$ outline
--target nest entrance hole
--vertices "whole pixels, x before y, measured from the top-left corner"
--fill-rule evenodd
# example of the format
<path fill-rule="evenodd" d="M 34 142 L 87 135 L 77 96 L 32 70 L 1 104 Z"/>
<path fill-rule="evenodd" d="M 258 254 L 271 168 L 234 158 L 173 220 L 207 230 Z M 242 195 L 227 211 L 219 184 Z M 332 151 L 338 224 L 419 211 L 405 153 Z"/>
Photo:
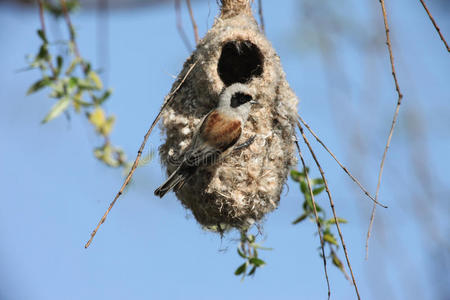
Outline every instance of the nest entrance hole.
<path fill-rule="evenodd" d="M 260 77 L 263 72 L 263 60 L 264 58 L 258 46 L 247 40 L 243 41 L 239 39 L 234 41 L 229 41 L 223 45 L 218 64 L 218 73 L 225 86 L 228 86 L 235 83 L 247 83 L 254 77 Z"/>

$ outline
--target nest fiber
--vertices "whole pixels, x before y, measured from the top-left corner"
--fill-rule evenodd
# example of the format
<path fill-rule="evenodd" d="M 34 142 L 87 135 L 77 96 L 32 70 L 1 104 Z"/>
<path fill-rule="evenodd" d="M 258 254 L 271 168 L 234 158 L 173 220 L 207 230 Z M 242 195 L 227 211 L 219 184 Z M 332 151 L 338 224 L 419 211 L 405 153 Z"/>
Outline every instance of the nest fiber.
<path fill-rule="evenodd" d="M 281 193 L 290 168 L 297 163 L 294 153 L 294 132 L 298 100 L 286 81 L 279 58 L 269 42 L 261 32 L 249 8 L 237 13 L 224 4 L 221 15 L 185 63 L 182 70 L 173 86 L 172 91 L 176 89 L 191 67 L 196 64 L 162 114 L 162 132 L 165 137 L 165 143 L 159 149 L 162 162 L 170 175 L 176 168 L 180 156 L 189 144 L 197 127 L 207 113 L 217 106 L 220 93 L 225 87 L 237 82 L 244 83 L 257 92 L 255 98 L 260 104 L 253 107 L 238 143 L 242 143 L 255 134 L 256 140 L 247 148 L 234 152 L 216 165 L 199 169 L 176 195 L 185 207 L 191 210 L 197 221 L 205 227 L 223 226 L 239 228 L 244 228 L 262 219 L 265 214 L 274 210 L 278 205 Z"/>

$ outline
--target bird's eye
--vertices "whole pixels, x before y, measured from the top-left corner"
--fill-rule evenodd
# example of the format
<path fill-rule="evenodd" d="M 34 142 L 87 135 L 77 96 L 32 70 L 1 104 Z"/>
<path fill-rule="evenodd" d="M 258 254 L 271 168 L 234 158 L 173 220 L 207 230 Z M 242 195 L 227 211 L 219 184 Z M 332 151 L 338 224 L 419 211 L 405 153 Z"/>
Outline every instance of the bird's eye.
<path fill-rule="evenodd" d="M 233 108 L 235 108 L 252 100 L 252 96 L 249 95 L 244 93 L 238 92 L 234 94 L 233 94 L 231 98 L 230 105 Z"/>

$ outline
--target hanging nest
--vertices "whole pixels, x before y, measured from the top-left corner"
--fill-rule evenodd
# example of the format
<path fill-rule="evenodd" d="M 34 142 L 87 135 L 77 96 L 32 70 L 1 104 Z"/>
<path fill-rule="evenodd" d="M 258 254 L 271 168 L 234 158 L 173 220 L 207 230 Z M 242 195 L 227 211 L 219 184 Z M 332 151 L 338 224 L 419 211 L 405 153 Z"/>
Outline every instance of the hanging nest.
<path fill-rule="evenodd" d="M 162 164 L 167 167 L 167 174 L 171 174 L 176 168 L 180 156 L 189 144 L 197 127 L 207 113 L 216 107 L 221 91 L 226 87 L 237 82 L 246 84 L 257 93 L 255 98 L 260 104 L 253 107 L 238 143 L 242 143 L 255 134 L 255 142 L 243 150 L 236 151 L 214 166 L 199 169 L 176 195 L 186 208 L 190 209 L 198 222 L 209 228 L 245 228 L 258 221 L 278 206 L 280 196 L 290 168 L 296 164 L 294 152 L 294 132 L 298 100 L 286 81 L 280 60 L 270 43 L 259 29 L 258 25 L 251 12 L 251 8 L 248 0 L 222 1 L 221 14 L 214 24 L 185 63 L 182 70 L 173 86 L 172 91 L 178 86 L 194 63 L 195 65 L 166 109 L 162 112 L 162 132 L 165 137 L 165 142 L 159 149 Z"/>

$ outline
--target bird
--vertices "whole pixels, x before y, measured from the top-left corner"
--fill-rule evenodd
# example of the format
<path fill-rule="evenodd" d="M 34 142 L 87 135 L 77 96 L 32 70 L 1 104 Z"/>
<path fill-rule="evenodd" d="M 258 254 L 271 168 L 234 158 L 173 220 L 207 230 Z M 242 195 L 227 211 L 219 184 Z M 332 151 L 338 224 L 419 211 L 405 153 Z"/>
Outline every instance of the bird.
<path fill-rule="evenodd" d="M 212 166 L 229 153 L 233 149 L 241 149 L 250 145 L 254 141 L 255 136 L 250 137 L 247 141 L 234 147 L 241 137 L 243 127 L 248 117 L 252 105 L 258 103 L 254 98 L 254 92 L 247 85 L 239 83 L 235 83 L 223 89 L 219 97 L 218 106 L 207 114 L 203 119 L 194 134 L 191 142 L 179 159 L 180 163 L 175 170 L 162 185 L 155 190 L 154 194 L 162 198 L 165 194 L 171 190 L 175 192 L 179 191 L 190 177 L 194 174 L 199 167 L 204 166 Z"/>

